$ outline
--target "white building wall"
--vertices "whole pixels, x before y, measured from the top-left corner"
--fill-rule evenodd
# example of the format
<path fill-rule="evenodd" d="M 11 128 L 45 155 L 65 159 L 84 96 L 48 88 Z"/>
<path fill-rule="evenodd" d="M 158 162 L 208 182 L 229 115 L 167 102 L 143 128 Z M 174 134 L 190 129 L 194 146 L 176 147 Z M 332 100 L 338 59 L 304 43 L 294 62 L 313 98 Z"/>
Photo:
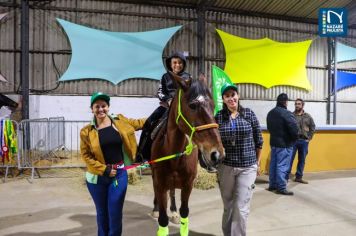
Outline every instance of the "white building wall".
<path fill-rule="evenodd" d="M 266 125 L 266 118 L 269 111 L 275 107 L 276 103 L 275 101 L 269 101 L 249 100 L 242 100 L 241 103 L 242 106 L 250 108 L 255 112 L 261 124 L 262 125 Z M 306 102 L 305 107 L 305 111 L 310 114 L 313 118 L 316 125 L 317 126 L 325 125 L 326 123 L 326 103 L 320 102 Z M 294 111 L 294 101 L 289 101 L 288 106 L 288 110 L 293 111 Z M 350 116 L 348 121 L 354 123 L 347 123 L 350 124 L 356 124 L 356 116 L 354 120 L 353 118 L 352 120 Z M 344 123 L 339 123 L 342 124 L 346 124 Z M 342 112 L 341 109 L 340 112 Z M 344 122 L 346 121 L 345 119 Z"/>
<path fill-rule="evenodd" d="M 93 116 L 90 107 L 90 96 L 30 96 L 30 119 L 63 116 L 67 120 L 91 120 Z M 156 107 L 158 107 L 158 99 L 154 98 L 123 97 L 111 97 L 109 114 L 118 114 L 120 113 L 130 118 L 140 118 L 149 116 Z"/>
<path fill-rule="evenodd" d="M 54 117 L 63 117 L 67 120 L 91 120 L 92 116 L 90 105 L 90 96 L 57 96 L 35 95 L 30 95 L 30 118 L 32 119 Z M 110 113 L 116 114 L 121 113 L 130 118 L 140 118 L 149 116 L 159 104 L 157 98 L 131 97 L 112 97 L 111 100 Z M 266 125 L 266 117 L 268 112 L 275 106 L 276 102 L 274 101 L 248 100 L 241 100 L 241 105 L 251 108 L 256 114 L 262 125 Z M 356 125 L 356 114 L 355 116 L 356 107 L 356 103 L 338 103 L 337 108 L 337 125 Z M 311 114 L 314 119 L 317 126 L 321 126 L 326 124 L 326 102 L 306 102 L 305 111 Z M 6 107 L 0 108 L 0 117 L 7 116 L 11 113 Z M 287 108 L 292 112 L 294 109 L 294 101 L 290 101 Z M 17 101 L 17 96 L 8 96 L 16 101 Z"/>

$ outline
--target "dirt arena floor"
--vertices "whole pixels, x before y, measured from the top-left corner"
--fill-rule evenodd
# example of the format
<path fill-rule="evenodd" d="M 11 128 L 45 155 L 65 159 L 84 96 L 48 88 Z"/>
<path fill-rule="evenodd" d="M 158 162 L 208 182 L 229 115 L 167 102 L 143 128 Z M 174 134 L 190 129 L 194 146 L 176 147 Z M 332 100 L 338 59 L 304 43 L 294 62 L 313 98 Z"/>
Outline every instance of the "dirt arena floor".
<path fill-rule="evenodd" d="M 356 235 L 356 170 L 332 172 L 309 173 L 305 176 L 310 182 L 306 185 L 289 182 L 289 189 L 295 192 L 295 196 L 281 196 L 264 190 L 268 185 L 268 176 L 262 176 L 257 179 L 248 225 L 248 235 L 255 236 L 302 236 L 307 235 L 318 236 L 333 235 L 352 236 Z M 30 172 L 16 173 L 17 177 L 10 176 L 5 183 L 0 182 L 0 236 L 52 236 L 75 235 L 96 236 L 96 229 L 95 208 L 86 188 L 82 169 L 72 169 L 70 170 L 62 170 L 40 171 L 41 178 L 36 177 L 32 184 L 28 180 Z M 157 222 L 150 215 L 152 205 L 153 193 L 151 177 L 147 175 L 143 175 L 141 180 L 135 185 L 129 185 L 124 208 L 123 235 L 134 236 L 152 236 L 156 234 Z M 218 187 L 207 190 L 194 189 L 190 201 L 190 236 L 199 236 L 222 235 L 221 226 L 221 220 L 223 208 Z M 179 235 L 179 226 L 174 224 L 170 223 L 170 235 Z"/>

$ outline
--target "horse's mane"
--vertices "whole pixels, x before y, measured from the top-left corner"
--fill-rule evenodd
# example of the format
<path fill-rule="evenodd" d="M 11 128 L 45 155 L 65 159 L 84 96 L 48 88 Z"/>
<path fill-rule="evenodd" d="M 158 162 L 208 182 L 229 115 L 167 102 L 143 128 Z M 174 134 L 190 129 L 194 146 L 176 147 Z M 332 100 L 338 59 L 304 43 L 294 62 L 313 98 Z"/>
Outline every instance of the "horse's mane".
<path fill-rule="evenodd" d="M 190 102 L 195 99 L 199 96 L 203 96 L 205 97 L 210 95 L 209 89 L 208 88 L 202 81 L 195 79 L 193 79 L 191 83 L 191 85 L 189 91 L 189 102 Z"/>

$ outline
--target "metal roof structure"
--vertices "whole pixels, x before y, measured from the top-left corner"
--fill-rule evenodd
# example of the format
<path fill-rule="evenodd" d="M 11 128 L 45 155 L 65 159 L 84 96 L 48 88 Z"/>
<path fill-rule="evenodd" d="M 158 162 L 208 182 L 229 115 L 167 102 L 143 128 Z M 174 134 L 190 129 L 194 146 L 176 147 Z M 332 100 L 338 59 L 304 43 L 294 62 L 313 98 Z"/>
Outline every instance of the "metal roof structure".
<path fill-rule="evenodd" d="M 267 18 L 271 18 L 308 23 L 317 23 L 318 17 L 318 12 L 319 8 L 347 8 L 348 12 L 349 28 L 356 28 L 356 1 L 350 0 L 167 0 L 163 1 L 153 0 L 106 0 L 105 2 L 117 2 L 135 4 L 148 5 L 165 6 L 196 9 L 197 8 L 202 8 L 207 11 L 214 11 L 244 15 L 257 16 Z M 29 0 L 30 6 L 35 7 L 46 7 L 57 0 Z M 20 6 L 20 1 L 15 1 L 16 3 L 12 0 L 1 0 L 0 6 L 9 7 L 16 5 Z"/>
<path fill-rule="evenodd" d="M 121 1 L 119 0 L 116 2 L 136 3 L 140 4 L 155 5 L 189 8 L 204 8 L 204 10 L 238 14 L 242 15 L 257 16 L 267 18 L 273 18 L 277 19 L 307 23 L 313 23 L 317 24 L 318 20 L 318 12 L 319 8 L 348 8 L 348 14 L 349 28 L 356 28 L 356 1 L 350 0 L 273 0 L 168 0 L 164 1 L 148 0 L 125 0 Z"/>

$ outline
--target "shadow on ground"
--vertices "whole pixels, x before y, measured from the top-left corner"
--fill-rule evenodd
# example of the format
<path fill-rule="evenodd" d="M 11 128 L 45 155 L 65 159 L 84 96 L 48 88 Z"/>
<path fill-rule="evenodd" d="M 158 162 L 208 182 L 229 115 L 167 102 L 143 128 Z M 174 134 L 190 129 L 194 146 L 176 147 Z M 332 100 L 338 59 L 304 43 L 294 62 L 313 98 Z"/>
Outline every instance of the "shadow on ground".
<path fill-rule="evenodd" d="M 5 230 L 8 228 L 19 228 L 19 232 L 4 234 L 4 236 L 72 236 L 76 235 L 97 236 L 96 218 L 94 214 L 88 214 L 83 212 L 92 212 L 94 208 L 88 207 L 74 207 L 72 208 L 54 208 L 37 212 L 30 214 L 23 214 L 4 217 L 0 218 L 0 229 Z M 122 236 L 138 236 L 136 235 L 145 236 L 156 235 L 157 225 L 157 221 L 149 215 L 151 208 L 148 207 L 135 202 L 127 201 L 126 200 L 124 209 L 123 232 Z M 58 221 L 58 227 L 47 231 L 40 230 L 43 232 L 37 233 L 31 232 L 21 231 L 21 225 L 34 224 L 50 220 Z M 69 220 L 74 221 L 80 224 L 80 227 L 65 230 L 61 230 L 60 221 L 59 217 L 66 214 L 74 214 L 68 217 Z M 177 226 L 170 224 L 170 235 L 175 236 L 179 236 L 179 224 Z M 206 234 L 190 231 L 189 236 L 214 236 L 211 234 Z"/>

